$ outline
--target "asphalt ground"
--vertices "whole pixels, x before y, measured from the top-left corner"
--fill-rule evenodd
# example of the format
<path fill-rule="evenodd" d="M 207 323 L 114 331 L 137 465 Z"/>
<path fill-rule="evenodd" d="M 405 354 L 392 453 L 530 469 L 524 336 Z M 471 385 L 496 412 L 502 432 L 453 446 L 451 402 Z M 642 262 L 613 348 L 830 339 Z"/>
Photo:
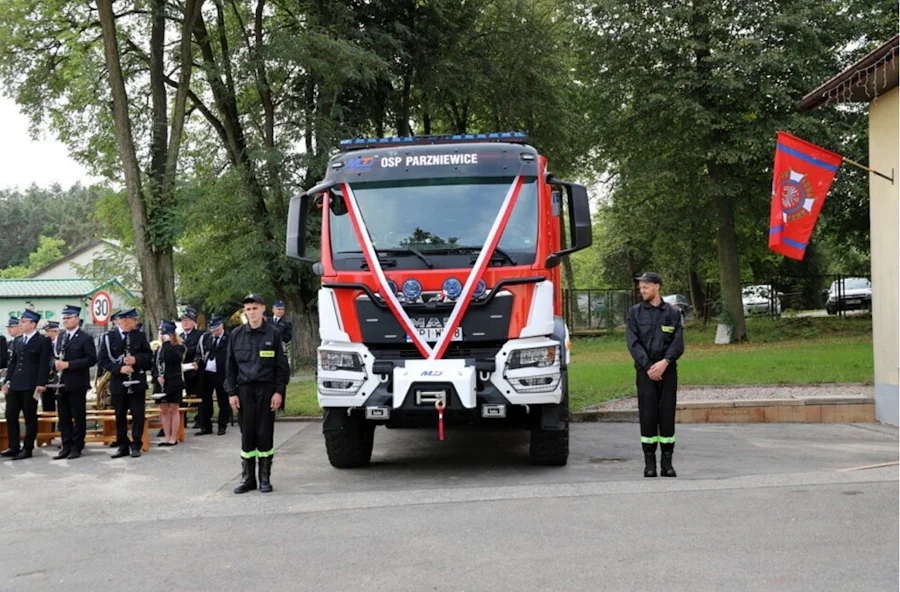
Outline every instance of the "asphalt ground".
<path fill-rule="evenodd" d="M 340 590 L 413 591 L 548 590 L 898 590 L 898 466 L 864 468 L 898 461 L 898 430 L 874 424 L 679 424 L 675 460 L 678 479 L 645 479 L 636 424 L 573 424 L 570 462 L 564 469 L 531 466 L 526 432 L 449 430 L 446 442 L 438 442 L 436 430 L 377 430 L 373 465 L 359 470 L 335 470 L 328 465 L 319 423 L 278 422 L 271 494 L 231 494 L 240 472 L 239 433 L 233 427 L 226 436 L 192 437 L 174 448 L 154 448 L 139 459 L 109 459 L 109 450 L 90 444 L 87 455 L 75 461 L 49 461 L 57 447 L 40 448 L 34 459 L 0 464 L 0 590 Z"/>

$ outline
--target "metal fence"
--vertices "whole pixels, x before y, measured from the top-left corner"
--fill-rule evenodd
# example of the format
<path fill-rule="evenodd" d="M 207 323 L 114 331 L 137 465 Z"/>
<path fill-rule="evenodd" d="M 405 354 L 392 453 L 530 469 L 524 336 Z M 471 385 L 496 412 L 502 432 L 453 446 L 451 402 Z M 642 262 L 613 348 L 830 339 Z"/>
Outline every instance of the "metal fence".
<path fill-rule="evenodd" d="M 870 275 L 825 274 L 821 275 L 776 277 L 762 281 L 742 284 L 742 303 L 745 316 L 761 316 L 778 317 L 784 315 L 811 316 L 824 316 L 837 315 L 843 317 L 850 311 L 871 311 L 872 295 Z M 709 281 L 706 285 L 705 300 L 701 317 L 705 323 L 720 316 L 723 306 L 720 283 Z"/>
<path fill-rule="evenodd" d="M 624 325 L 627 313 L 635 301 L 635 292 L 633 288 L 602 288 L 598 289 L 585 289 L 563 290 L 563 315 L 571 332 L 586 332 L 613 329 Z"/>
<path fill-rule="evenodd" d="M 871 311 L 872 294 L 870 276 L 862 274 L 828 274 L 822 275 L 776 277 L 742 284 L 742 305 L 746 317 L 759 316 L 779 317 L 783 315 L 802 316 L 843 316 L 852 311 Z M 563 314 L 569 328 L 574 333 L 587 333 L 623 327 L 629 308 L 640 300 L 636 282 L 633 287 L 562 290 Z M 688 294 L 667 293 L 663 295 L 682 310 L 685 320 L 716 321 L 722 313 L 723 306 L 720 283 L 707 281 L 700 303 L 697 307 Z"/>

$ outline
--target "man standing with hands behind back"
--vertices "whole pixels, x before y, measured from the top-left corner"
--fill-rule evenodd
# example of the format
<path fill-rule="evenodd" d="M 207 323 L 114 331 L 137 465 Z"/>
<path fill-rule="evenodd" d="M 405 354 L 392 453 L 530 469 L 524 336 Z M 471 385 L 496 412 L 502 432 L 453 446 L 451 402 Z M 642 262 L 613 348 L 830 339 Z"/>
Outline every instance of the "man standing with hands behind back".
<path fill-rule="evenodd" d="M 672 462 L 675 437 L 675 416 L 677 381 L 676 361 L 684 353 L 683 329 L 681 311 L 663 301 L 660 296 L 661 278 L 657 273 L 647 272 L 638 278 L 642 302 L 634 306 L 629 313 L 626 324 L 626 338 L 628 348 L 635 362 L 642 447 L 645 455 L 645 477 L 656 477 L 656 449 L 659 442 L 662 452 L 660 471 L 663 477 L 677 477 Z"/>

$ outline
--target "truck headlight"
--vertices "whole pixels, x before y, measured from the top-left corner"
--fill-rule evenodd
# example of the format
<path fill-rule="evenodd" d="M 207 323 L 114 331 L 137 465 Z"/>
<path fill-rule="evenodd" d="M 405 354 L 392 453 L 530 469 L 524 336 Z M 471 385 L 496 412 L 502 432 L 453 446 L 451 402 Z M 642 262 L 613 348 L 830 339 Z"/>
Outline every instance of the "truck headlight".
<path fill-rule="evenodd" d="M 350 371 L 363 371 L 362 360 L 358 353 L 351 352 L 319 350 L 319 360 L 322 370 L 331 371 L 345 370 Z"/>
<path fill-rule="evenodd" d="M 557 345 L 534 348 L 512 350 L 506 367 L 510 370 L 526 368 L 543 368 L 559 364 L 559 349 Z"/>

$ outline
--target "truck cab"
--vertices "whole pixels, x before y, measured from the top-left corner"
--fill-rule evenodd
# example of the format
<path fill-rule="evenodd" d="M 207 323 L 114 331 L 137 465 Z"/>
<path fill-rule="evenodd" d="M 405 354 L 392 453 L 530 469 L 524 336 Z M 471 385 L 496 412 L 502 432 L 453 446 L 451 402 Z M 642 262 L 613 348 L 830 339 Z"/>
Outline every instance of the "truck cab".
<path fill-rule="evenodd" d="M 286 254 L 310 263 L 321 280 L 318 298 L 320 344 L 317 363 L 317 394 L 324 413 L 323 431 L 330 463 L 339 468 L 365 466 L 371 459 L 376 426 L 436 428 L 443 439 L 443 426 L 506 425 L 531 430 L 531 457 L 536 464 L 564 465 L 568 457 L 568 394 L 569 334 L 561 315 L 560 258 L 591 245 L 591 216 L 585 187 L 557 179 L 547 169 L 547 160 L 518 132 L 502 133 L 345 140 L 329 163 L 325 179 L 290 202 Z M 307 247 L 311 216 L 320 217 L 317 245 Z"/>

